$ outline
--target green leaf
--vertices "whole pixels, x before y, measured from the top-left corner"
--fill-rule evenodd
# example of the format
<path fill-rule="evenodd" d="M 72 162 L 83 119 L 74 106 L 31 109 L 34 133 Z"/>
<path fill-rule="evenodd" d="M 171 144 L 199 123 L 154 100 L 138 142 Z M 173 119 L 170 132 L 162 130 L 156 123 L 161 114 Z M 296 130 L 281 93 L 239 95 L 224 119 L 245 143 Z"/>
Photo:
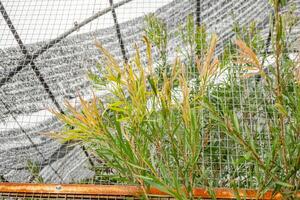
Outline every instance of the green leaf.
<path fill-rule="evenodd" d="M 240 133 L 240 127 L 238 119 L 236 114 L 235 113 L 234 111 L 232 114 L 233 119 L 233 123 L 236 131 L 239 133 Z"/>
<path fill-rule="evenodd" d="M 285 116 L 288 116 L 288 114 L 286 110 L 283 106 L 284 105 L 278 104 L 280 103 L 275 103 L 275 106 L 279 113 L 280 113 Z"/>
<path fill-rule="evenodd" d="M 295 188 L 295 185 L 292 185 L 288 183 L 279 181 L 276 181 L 275 184 L 280 185 L 284 187 L 293 188 Z"/>

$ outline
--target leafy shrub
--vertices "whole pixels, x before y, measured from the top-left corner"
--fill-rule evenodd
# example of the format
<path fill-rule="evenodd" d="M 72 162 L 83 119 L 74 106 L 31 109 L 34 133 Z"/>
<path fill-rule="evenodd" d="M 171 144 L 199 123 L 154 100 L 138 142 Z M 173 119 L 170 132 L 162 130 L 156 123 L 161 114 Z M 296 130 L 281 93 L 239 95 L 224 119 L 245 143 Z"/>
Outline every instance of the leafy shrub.
<path fill-rule="evenodd" d="M 94 74 L 90 75 L 99 89 L 104 86 L 111 96 L 105 103 L 95 96 L 89 102 L 80 97 L 81 109 L 77 109 L 69 103 L 66 104 L 69 114 L 63 114 L 53 111 L 60 120 L 67 124 L 67 128 L 59 134 L 65 140 L 75 140 L 83 143 L 122 177 L 123 182 L 129 184 L 140 184 L 143 188 L 146 196 L 148 187 L 155 187 L 178 199 L 194 199 L 193 188 L 197 186 L 206 186 L 212 197 L 214 196 L 212 187 L 219 184 L 209 179 L 210 173 L 221 171 L 219 164 L 208 168 L 198 163 L 208 161 L 204 157 L 207 151 L 215 151 L 218 156 L 210 159 L 211 164 L 226 161 L 230 166 L 227 173 L 230 174 L 229 186 L 235 189 L 239 187 L 255 187 L 261 194 L 272 188 L 275 195 L 278 191 L 287 198 L 294 198 L 299 188 L 300 146 L 300 105 L 299 62 L 290 59 L 287 52 L 286 31 L 291 23 L 283 24 L 283 18 L 278 9 L 282 2 L 277 0 L 272 0 L 275 11 L 274 17 L 273 54 L 276 63 L 268 65 L 266 70 L 261 57 L 262 44 L 257 41 L 259 37 L 252 26 L 252 33 L 246 37 L 246 42 L 237 39 L 234 47 L 223 54 L 223 60 L 219 61 L 215 56 L 215 49 L 217 45 L 217 35 L 212 35 L 208 43 L 205 27 L 194 27 L 192 18 L 188 18 L 187 25 L 179 30 L 184 46 L 178 49 L 182 56 L 169 63 L 167 59 L 167 31 L 164 23 L 152 16 L 147 17 L 149 26 L 145 29 L 146 35 L 143 39 L 146 49 L 146 64 L 142 61 L 139 47 L 135 45 L 136 53 L 131 61 L 120 66 L 118 61 L 97 41 L 96 45 L 104 57 L 101 67 L 102 78 Z M 152 57 L 152 45 L 159 49 L 159 56 L 157 63 Z M 213 80 L 223 73 L 227 73 L 227 79 L 218 83 Z M 223 151 L 221 147 L 226 144 L 239 147 L 232 150 L 228 148 Z M 238 28 L 241 39 L 243 33 Z M 225 56 L 235 52 L 235 56 Z M 219 145 L 217 149 L 212 148 Z"/>

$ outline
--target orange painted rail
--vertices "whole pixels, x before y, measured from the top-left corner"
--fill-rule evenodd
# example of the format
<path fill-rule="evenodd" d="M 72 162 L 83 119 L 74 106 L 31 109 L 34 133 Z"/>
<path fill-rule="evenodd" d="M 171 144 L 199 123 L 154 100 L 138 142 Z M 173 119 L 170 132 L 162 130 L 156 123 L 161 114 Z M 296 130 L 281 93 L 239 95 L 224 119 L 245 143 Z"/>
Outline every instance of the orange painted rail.
<path fill-rule="evenodd" d="M 0 183 L 0 194 L 6 194 L 4 193 L 15 194 L 20 194 L 27 195 L 25 194 L 48 195 L 78 195 L 89 196 L 87 195 L 96 196 L 124 196 L 137 197 L 143 194 L 142 188 L 138 186 L 112 185 L 103 185 L 81 184 L 42 184 L 20 183 Z M 236 194 L 234 190 L 226 188 L 215 188 L 214 190 L 216 199 L 236 199 Z M 242 199 L 257 199 L 258 194 L 256 190 L 246 189 L 241 189 L 237 191 Z M 211 198 L 207 189 L 201 188 L 195 188 L 194 193 L 195 197 L 208 199 Z M 272 195 L 272 191 L 267 191 L 264 196 L 259 199 L 269 200 L 274 199 L 283 199 L 281 194 Z M 168 196 L 167 194 L 155 188 L 151 188 L 147 191 L 150 196 Z M 300 197 L 300 192 L 298 192 L 296 198 Z"/>

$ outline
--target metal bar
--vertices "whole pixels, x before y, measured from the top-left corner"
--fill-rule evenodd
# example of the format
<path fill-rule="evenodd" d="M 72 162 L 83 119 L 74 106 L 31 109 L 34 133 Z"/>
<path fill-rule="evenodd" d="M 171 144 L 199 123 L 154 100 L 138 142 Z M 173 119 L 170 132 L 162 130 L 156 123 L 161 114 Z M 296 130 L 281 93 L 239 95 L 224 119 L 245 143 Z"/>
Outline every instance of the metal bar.
<path fill-rule="evenodd" d="M 21 49 L 23 54 L 27 55 L 28 53 L 25 47 L 25 46 L 22 41 L 13 24 L 7 12 L 2 3 L 2 1 L 0 1 L 0 11 L 3 17 L 10 29 L 15 39 L 19 45 Z"/>
<path fill-rule="evenodd" d="M 265 49 L 262 62 L 262 66 L 264 66 L 264 63 L 268 54 L 269 47 L 271 42 L 272 36 L 273 28 L 275 25 L 275 19 L 274 10 L 272 10 L 271 21 L 272 19 L 272 27 L 270 22 L 269 24 L 269 31 L 267 39 L 265 45 Z"/>
<path fill-rule="evenodd" d="M 88 161 L 92 168 L 96 167 L 95 166 L 95 165 L 89 153 L 85 147 L 85 146 L 82 145 L 80 146 L 83 151 L 85 155 L 88 159 Z"/>
<path fill-rule="evenodd" d="M 8 82 L 17 74 L 27 65 L 31 62 L 31 57 L 29 56 L 27 57 L 25 57 L 18 65 L 18 66 L 9 72 L 8 75 L 0 80 L 0 88 L 6 84 Z"/>
<path fill-rule="evenodd" d="M 266 72 L 268 74 L 269 69 L 266 67 L 264 67 L 264 65 L 268 55 L 272 54 L 272 52 L 269 52 L 269 47 L 271 43 L 273 28 L 275 25 L 275 19 L 274 10 L 272 10 L 271 16 L 270 21 L 271 19 L 271 23 L 269 20 L 268 24 L 269 22 L 269 29 L 268 36 L 265 43 L 265 49 L 263 53 L 263 56 L 261 65 L 263 68 L 264 72 Z M 262 78 L 260 74 L 256 75 L 255 74 L 255 79 L 257 82 L 261 80 L 261 78 Z M 271 25 L 272 23 L 272 27 Z"/>
<path fill-rule="evenodd" d="M 105 185 L 101 186 L 97 185 L 71 184 L 36 184 L 16 183 L 0 183 L 0 193 L 30 193 L 39 194 L 43 193 L 50 194 L 61 194 L 84 195 L 104 195 L 127 196 L 137 196 L 141 194 L 140 187 L 134 186 L 117 186 Z"/>
<path fill-rule="evenodd" d="M 128 199 L 132 200 L 140 200 L 140 198 L 135 198 L 123 196 L 117 196 L 97 195 L 69 195 L 49 194 L 34 194 L 26 193 L 22 194 L 18 193 L 2 193 L 1 195 L 0 193 L 0 198 L 1 200 L 12 199 L 18 199 L 19 196 L 20 200 L 26 199 L 25 200 L 29 199 L 32 200 L 40 200 L 44 199 L 45 200 L 54 199 L 65 200 L 69 199 L 72 200 L 76 199 L 81 200 L 110 200 L 108 199 L 117 200 L 122 200 L 130 198 Z"/>
<path fill-rule="evenodd" d="M 56 107 L 60 112 L 60 113 L 64 113 L 63 109 L 61 107 L 53 94 L 45 80 L 43 76 L 35 64 L 33 60 L 30 64 L 30 65 L 34 72 L 36 77 L 38 78 L 43 87 L 47 93 L 49 97 Z"/>
<path fill-rule="evenodd" d="M 88 23 L 109 12 L 113 9 L 117 8 L 127 3 L 133 1 L 131 0 L 124 0 L 120 2 L 115 4 L 111 7 L 107 8 L 96 13 L 90 17 L 86 19 L 77 25 L 63 33 L 56 38 L 50 41 L 46 44 L 34 52 L 32 56 L 30 58 L 26 57 L 25 58 L 25 59 L 21 61 L 17 67 L 9 72 L 7 77 L 2 78 L 0 81 L 0 88 L 14 76 L 23 69 L 23 67 L 30 63 L 29 60 L 33 60 L 37 58 L 40 55 L 53 46 L 69 35 Z"/>
<path fill-rule="evenodd" d="M 127 58 L 124 44 L 121 33 L 120 29 L 120 25 L 119 25 L 116 12 L 113 6 L 114 5 L 113 0 L 109 0 L 110 5 L 112 9 L 111 10 L 114 21 L 115 27 L 116 30 L 119 43 L 123 58 L 124 62 L 126 63 L 128 62 L 128 58 Z"/>
<path fill-rule="evenodd" d="M 196 0 L 196 25 L 200 26 L 201 24 L 201 0 Z"/>
<path fill-rule="evenodd" d="M 71 195 L 87 195 L 120 196 L 128 196 L 135 197 L 139 196 L 143 194 L 143 190 L 140 186 L 110 185 L 70 184 L 39 184 L 17 183 L 0 183 L 0 193 L 11 193 L 34 194 L 38 195 L 42 194 Z M 241 198 L 242 199 L 263 199 L 268 200 L 275 199 L 279 200 L 284 198 L 280 193 L 273 195 L 273 191 L 267 191 L 263 196 L 258 198 L 258 191 L 253 189 L 240 189 L 237 191 L 232 190 L 234 189 L 222 188 L 215 188 L 211 190 L 214 192 L 217 199 L 236 199 L 237 192 Z M 198 198 L 211 198 L 211 197 L 207 189 L 203 188 L 194 188 L 194 196 Z M 151 196 L 161 196 L 168 197 L 167 194 L 155 188 L 149 188 L 146 193 Z M 300 192 L 296 192 L 296 198 L 300 197 Z"/>

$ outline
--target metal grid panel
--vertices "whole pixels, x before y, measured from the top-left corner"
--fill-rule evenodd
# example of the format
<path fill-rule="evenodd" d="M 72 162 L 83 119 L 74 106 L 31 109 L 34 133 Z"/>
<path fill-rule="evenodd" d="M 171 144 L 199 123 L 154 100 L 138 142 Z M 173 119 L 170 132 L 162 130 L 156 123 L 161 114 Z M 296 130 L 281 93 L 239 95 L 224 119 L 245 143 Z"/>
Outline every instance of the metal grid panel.
<path fill-rule="evenodd" d="M 93 67 L 99 58 L 99 54 L 93 43 L 94 38 L 98 39 L 121 61 L 134 55 L 133 43 L 139 43 L 143 34 L 144 20 L 143 16 L 150 12 L 163 19 L 171 33 L 175 32 L 180 23 L 184 23 L 188 15 L 194 14 L 197 22 L 206 24 L 209 32 L 216 32 L 221 39 L 217 51 L 221 53 L 226 42 L 235 36 L 232 30 L 233 23 L 232 14 L 241 25 L 247 25 L 254 20 L 258 21 L 263 34 L 263 39 L 267 40 L 270 7 L 267 0 L 238 0 L 232 1 L 206 0 L 202 1 L 184 0 L 136 0 L 128 1 L 114 0 L 114 4 L 121 7 L 115 8 L 115 19 L 108 1 L 102 1 L 90 0 L 86 1 L 76 0 L 56 1 L 10 0 L 1 2 L 7 13 L 19 36 L 17 40 L 13 36 L 5 20 L 1 17 L 0 24 L 0 73 L 1 82 L 0 87 L 0 163 L 0 174 L 3 181 L 16 182 L 87 183 L 116 184 L 122 184 L 112 170 L 88 152 L 82 146 L 71 144 L 62 144 L 47 135 L 50 131 L 60 130 L 62 126 L 46 108 L 56 107 L 64 113 L 63 102 L 64 98 L 78 104 L 77 93 L 83 95 L 88 98 L 91 94 L 90 84 L 85 75 L 85 71 Z M 242 156 L 239 147 L 227 136 L 217 129 L 214 134 L 209 135 L 209 143 L 200 164 L 209 170 L 209 176 L 214 186 L 229 187 L 229 180 L 235 180 L 244 187 L 252 187 L 250 179 L 241 180 L 243 173 L 251 172 L 251 166 L 238 166 L 245 169 L 240 171 L 232 166 L 230 159 Z M 268 102 L 261 105 L 256 102 L 267 99 L 263 91 L 257 90 L 260 83 L 250 80 L 244 82 L 236 88 L 231 88 L 224 101 L 234 107 L 243 117 L 244 123 L 249 123 L 252 130 L 257 129 L 254 125 L 257 121 L 264 118 L 267 111 L 263 110 Z M 261 154 L 268 146 L 269 138 L 262 134 L 256 137 L 261 143 Z M 179 38 L 173 33 L 170 39 L 169 50 L 175 49 L 172 44 L 180 45 Z M 218 96 L 224 95 L 225 89 L 221 87 L 217 92 Z M 120 35 L 124 46 L 124 51 L 120 45 Z M 25 45 L 20 50 L 20 40 Z"/>
<path fill-rule="evenodd" d="M 109 2 L 88 1 L 83 3 L 82 1 L 28 1 L 3 1 L 3 7 L 11 20 L 20 39 L 16 41 L 4 19 L 1 19 L 1 47 L 4 54 L 2 58 L 2 81 L 7 83 L 1 85 L 2 116 L 1 131 L 3 147 L 2 145 L 2 175 L 5 181 L 19 181 L 24 182 L 38 181 L 40 177 L 51 182 L 69 182 L 85 180 L 92 183 L 94 174 L 94 170 L 90 170 L 95 162 L 84 148 L 70 144 L 61 144 L 44 134 L 59 129 L 63 126 L 57 121 L 47 109 L 55 106 L 62 110 L 62 99 L 76 99 L 76 92 L 82 91 L 86 96 L 90 90 L 89 84 L 84 75 L 85 69 L 93 65 L 98 58 L 98 54 L 93 44 L 94 37 L 102 38 L 112 45 L 116 52 L 120 52 L 117 41 L 113 18 L 109 9 Z M 120 9 L 116 9 L 119 24 L 154 11 L 171 1 L 130 1 Z M 31 67 L 21 62 L 25 57 L 17 46 L 20 41 L 25 44 L 28 54 L 37 55 L 34 61 L 44 81 L 39 80 Z M 96 17 L 87 24 L 73 31 L 61 42 L 59 36 L 73 28 L 79 23 L 92 16 L 99 11 L 101 16 Z M 109 170 L 99 164 L 96 171 L 101 171 L 104 177 L 94 179 L 102 183 L 114 182 L 105 174 L 103 169 Z M 57 44 L 50 49 L 47 45 L 50 40 Z M 11 80 L 4 79 L 12 73 Z M 21 69 L 16 73 L 18 62 Z M 122 1 L 114 1 L 114 4 L 122 3 Z M 29 58 L 29 62 L 34 59 Z"/>

